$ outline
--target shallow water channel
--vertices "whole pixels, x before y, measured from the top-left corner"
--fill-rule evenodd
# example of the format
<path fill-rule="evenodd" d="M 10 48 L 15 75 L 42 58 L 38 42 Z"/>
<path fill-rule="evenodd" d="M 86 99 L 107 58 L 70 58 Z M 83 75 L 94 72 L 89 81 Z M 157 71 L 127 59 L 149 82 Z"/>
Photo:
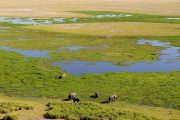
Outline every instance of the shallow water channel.
<path fill-rule="evenodd" d="M 122 63 L 102 62 L 89 62 L 75 61 L 67 60 L 56 62 L 53 63 L 53 65 L 62 67 L 61 68 L 61 69 L 75 75 L 80 75 L 88 73 L 95 73 L 100 74 L 98 73 L 113 72 L 163 72 L 176 71 L 180 71 L 180 47 L 175 47 L 170 45 L 170 43 L 157 41 L 151 40 L 140 40 L 136 43 L 139 44 L 148 44 L 154 46 L 160 46 L 164 47 L 164 49 L 160 51 L 161 55 L 159 59 L 154 61 L 126 63 Z M 24 50 L 7 47 L 0 47 L 1 50 L 14 51 L 29 57 L 35 57 L 50 58 L 48 55 L 49 52 L 54 52 L 52 51 L 48 51 L 28 50 Z M 72 52 L 75 51 L 82 49 L 84 49 L 87 47 L 79 46 L 70 46 L 72 47 L 68 47 L 68 50 Z M 58 52 L 62 52 L 64 51 L 60 51 Z"/>
<path fill-rule="evenodd" d="M 28 25 L 32 25 L 47 24 L 56 24 L 68 22 L 78 22 L 76 21 L 80 18 L 28 18 L 12 17 L 4 17 L 0 16 L 0 22 L 4 22 L 13 24 Z"/>
<path fill-rule="evenodd" d="M 2 23 L 4 22 L 12 24 L 28 25 L 32 25 L 47 24 L 55 24 L 66 23 L 68 22 L 73 23 L 78 22 L 80 18 L 60 18 L 62 17 L 58 18 L 29 18 L 13 17 L 8 17 L 0 16 L 0 24 L 2 21 Z M 123 14 L 106 14 L 102 15 L 97 15 L 90 18 L 99 18 L 97 19 L 104 18 L 113 18 L 128 17 L 132 16 L 133 15 Z"/>

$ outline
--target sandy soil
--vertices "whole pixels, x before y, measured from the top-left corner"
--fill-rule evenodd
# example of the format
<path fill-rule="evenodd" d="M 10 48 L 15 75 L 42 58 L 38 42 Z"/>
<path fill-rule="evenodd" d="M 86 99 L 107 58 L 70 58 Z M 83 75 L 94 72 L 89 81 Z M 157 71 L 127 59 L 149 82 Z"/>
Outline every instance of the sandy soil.
<path fill-rule="evenodd" d="M 0 0 L 0 16 L 16 16 L 37 17 L 81 17 L 86 15 L 76 13 L 66 12 L 69 11 L 76 11 L 87 10 L 116 11 L 136 12 L 141 13 L 157 14 L 168 15 L 180 15 L 180 1 L 178 0 L 149 0 L 151 1 L 143 0 Z"/>

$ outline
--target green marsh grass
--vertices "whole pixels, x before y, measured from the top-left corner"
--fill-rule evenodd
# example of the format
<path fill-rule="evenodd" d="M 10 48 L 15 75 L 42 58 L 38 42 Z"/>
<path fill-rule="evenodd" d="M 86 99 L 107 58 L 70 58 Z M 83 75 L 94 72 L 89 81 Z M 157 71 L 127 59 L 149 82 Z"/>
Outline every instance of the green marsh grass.
<path fill-rule="evenodd" d="M 14 103 L 6 102 L 2 102 L 4 103 L 0 103 L 0 112 L 1 114 L 5 114 L 16 111 L 23 110 L 21 109 L 28 110 L 32 110 L 33 108 L 33 107 L 26 104 Z"/>
<path fill-rule="evenodd" d="M 165 23 L 176 24 L 180 24 L 180 20 L 168 19 L 169 18 L 180 18 L 180 16 L 167 16 L 159 15 L 143 14 L 133 13 L 125 12 L 121 12 L 105 11 L 70 11 L 73 13 L 78 13 L 87 15 L 90 17 L 78 17 L 77 21 L 75 22 L 70 19 L 74 19 L 72 18 L 66 18 L 66 21 L 61 23 L 56 22 L 52 23 L 55 24 L 74 23 L 90 23 L 107 22 L 140 22 L 157 23 Z M 118 15 L 120 14 L 131 15 L 133 16 L 123 17 L 112 17 L 98 18 L 95 16 L 100 15 Z M 45 18 L 50 20 L 53 18 Z M 37 18 L 40 20 L 41 20 L 41 18 Z"/>
<path fill-rule="evenodd" d="M 102 36 L 93 35 L 83 35 L 70 33 L 52 32 L 45 29 L 43 30 L 33 29 L 23 28 L 18 26 L 14 27 L 10 26 L 8 29 L 8 32 L 0 34 L 0 44 L 1 46 L 5 46 L 29 50 L 59 50 L 64 48 L 62 47 L 73 46 L 75 45 L 80 46 L 89 46 L 87 47 L 96 46 L 106 45 L 109 46 L 105 48 L 91 49 L 83 49 L 78 51 L 72 52 L 51 52 L 49 55 L 53 57 L 56 60 L 70 60 L 93 61 L 100 61 L 123 62 L 130 62 L 145 61 L 150 60 L 150 61 L 158 59 L 159 55 L 158 51 L 159 52 L 162 48 L 158 47 L 153 47 L 149 45 L 138 45 L 136 44 L 137 40 L 143 39 L 162 40 L 167 42 L 171 42 L 174 45 L 179 46 L 180 44 L 179 40 L 180 36 L 152 36 L 146 36 L 145 32 L 143 36 L 112 36 L 111 38 L 107 38 L 107 39 Z M 10 25 L 1 25 L 4 26 L 8 26 Z M 146 51 L 143 50 L 146 49 Z"/>
<path fill-rule="evenodd" d="M 18 118 L 16 114 L 8 114 L 4 116 L 2 120 L 18 120 Z"/>
<path fill-rule="evenodd" d="M 98 22 L 142 22 L 159 23 L 168 23 L 179 24 L 180 22 L 179 20 L 169 20 L 166 18 L 179 18 L 180 16 L 164 16 L 158 15 L 142 14 L 134 13 L 120 12 L 104 11 L 76 11 L 77 13 L 81 13 L 93 16 L 100 15 L 105 15 L 110 14 L 117 15 L 122 14 L 133 15 L 129 17 L 120 17 L 104 18 L 82 18 L 78 21 L 81 23 Z"/>
<path fill-rule="evenodd" d="M 89 74 L 83 75 L 79 77 L 68 74 L 66 78 L 62 79 L 58 79 L 60 72 L 59 68 L 51 65 L 51 62 L 45 59 L 36 59 L 25 57 L 16 53 L 10 52 L 1 51 L 0 54 L 1 59 L 0 60 L 1 64 L 0 71 L 1 71 L 0 76 L 0 91 L 5 94 L 10 96 L 29 97 L 39 97 L 56 98 L 65 99 L 71 91 L 77 92 L 79 97 L 84 101 L 92 100 L 90 101 L 100 102 L 106 99 L 110 94 L 116 93 L 119 97 L 118 101 L 126 101 L 132 103 L 136 103 L 145 105 L 165 107 L 180 109 L 180 101 L 179 103 L 180 95 L 179 82 L 180 72 L 158 73 L 116 73 L 94 74 Z M 89 97 L 97 91 L 101 94 L 99 99 L 93 99 Z"/>
<path fill-rule="evenodd" d="M 150 120 L 159 120 L 153 117 L 148 117 L 142 114 L 140 114 L 135 112 L 123 111 L 116 108 L 109 108 L 95 103 L 87 102 L 83 102 L 81 103 L 49 103 L 48 106 L 48 111 L 45 115 L 46 118 L 56 119 L 61 118 L 61 119 L 74 120 L 112 120 Z"/>
<path fill-rule="evenodd" d="M 77 110 L 76 107 L 86 108 L 84 101 L 90 101 L 97 102 L 92 104 L 93 107 L 100 109 L 100 111 L 97 111 L 99 116 L 105 115 L 98 113 L 107 110 L 96 104 L 107 99 L 108 96 L 114 93 L 118 95 L 117 103 L 124 102 L 150 106 L 180 109 L 180 88 L 179 84 L 180 72 L 178 71 L 163 73 L 131 73 L 125 72 L 119 73 L 87 74 L 80 76 L 74 76 L 68 73 L 66 78 L 62 79 L 57 79 L 60 73 L 65 72 L 51 64 L 53 60 L 69 60 L 92 61 L 128 62 L 137 61 L 150 61 L 158 59 L 159 55 L 159 51 L 164 48 L 158 47 L 153 47 L 149 45 L 137 45 L 136 42 L 140 39 L 146 39 L 159 40 L 167 42 L 171 42 L 173 46 L 180 46 L 180 36 L 178 36 L 179 27 L 175 26 L 176 34 L 175 35 L 170 32 L 168 34 L 162 33 L 157 36 L 153 34 L 149 35 L 145 33 L 142 35 L 114 35 L 107 39 L 105 34 L 96 35 L 92 34 L 80 34 L 82 33 L 75 34 L 71 32 L 65 32 L 59 31 L 53 28 L 47 28 L 36 26 L 27 26 L 15 25 L 4 23 L 0 23 L 0 27 L 6 27 L 7 31 L 0 34 L 0 46 L 6 46 L 29 50 L 58 50 L 64 47 L 76 45 L 83 46 L 89 46 L 108 45 L 108 48 L 89 49 L 85 49 L 74 52 L 52 52 L 48 54 L 54 58 L 52 60 L 40 58 L 32 58 L 21 55 L 17 53 L 0 50 L 0 77 L 0 92 L 9 96 L 24 97 L 30 98 L 31 97 L 37 97 L 41 98 L 43 97 L 55 99 L 65 99 L 70 92 L 77 92 L 78 96 L 83 100 L 82 106 L 78 104 L 73 104 L 72 108 L 72 112 L 82 112 Z M 169 16 L 146 15 L 142 14 L 133 14 L 132 19 L 128 18 L 105 18 L 101 19 L 91 18 L 80 18 L 79 23 L 89 23 L 102 22 L 103 24 L 107 24 L 107 22 L 126 22 L 141 22 L 164 23 L 174 23 L 169 25 L 179 24 L 178 21 L 164 19 L 164 17 L 168 18 Z M 59 111 L 65 103 L 54 105 L 58 110 L 53 109 L 52 111 L 48 111 L 47 115 L 54 117 L 61 117 Z M 119 14 L 121 13 L 107 12 L 84 12 L 88 14 L 96 15 L 101 14 Z M 101 94 L 99 99 L 93 99 L 89 97 L 97 91 Z M 67 103 L 68 108 L 63 108 L 68 111 L 71 107 L 71 103 Z M 131 114 L 123 117 L 133 119 Z M 82 110 L 83 115 L 91 116 L 89 114 Z M 76 119 L 80 116 L 69 116 L 68 117 Z M 63 111 L 62 115 L 67 117 L 66 111 Z M 116 112 L 112 110 L 112 114 L 116 116 Z M 138 115 L 138 120 L 143 117 Z"/>

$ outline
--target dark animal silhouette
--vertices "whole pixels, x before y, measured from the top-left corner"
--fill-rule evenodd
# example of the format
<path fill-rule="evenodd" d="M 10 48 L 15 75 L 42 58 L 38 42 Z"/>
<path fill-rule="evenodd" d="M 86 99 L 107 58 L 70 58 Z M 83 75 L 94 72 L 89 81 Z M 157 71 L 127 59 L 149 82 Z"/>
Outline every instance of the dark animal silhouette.
<path fill-rule="evenodd" d="M 81 101 L 80 98 L 73 98 L 73 102 L 75 103 L 76 102 L 80 102 Z"/>
<path fill-rule="evenodd" d="M 108 98 L 108 102 L 115 102 L 116 98 L 117 100 L 117 95 L 114 94 L 114 95 L 109 96 Z"/>
<path fill-rule="evenodd" d="M 64 73 L 57 78 L 60 79 L 65 78 L 66 74 Z"/>
<path fill-rule="evenodd" d="M 99 98 L 99 93 L 97 92 L 95 92 L 95 94 L 89 97 L 94 98 Z"/>
<path fill-rule="evenodd" d="M 95 94 L 95 98 L 99 98 L 99 93 L 97 91 Z"/>
<path fill-rule="evenodd" d="M 100 103 L 102 104 L 106 104 L 110 102 L 107 100 L 102 101 Z"/>
<path fill-rule="evenodd" d="M 77 93 L 73 92 L 69 94 L 68 97 L 69 100 L 73 100 L 75 97 L 76 99 Z"/>

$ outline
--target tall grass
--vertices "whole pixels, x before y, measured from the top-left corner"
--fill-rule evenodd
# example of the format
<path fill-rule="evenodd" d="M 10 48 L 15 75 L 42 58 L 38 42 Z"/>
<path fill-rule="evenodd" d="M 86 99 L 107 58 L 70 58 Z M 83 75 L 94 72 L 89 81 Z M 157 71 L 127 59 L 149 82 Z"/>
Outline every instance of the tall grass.
<path fill-rule="evenodd" d="M 9 103 L 3 102 L 5 103 L 0 103 L 0 113 L 6 114 L 14 111 L 22 110 L 23 109 L 28 110 L 32 110 L 33 108 L 33 107 L 26 104 L 14 103 Z"/>
<path fill-rule="evenodd" d="M 89 102 L 85 102 L 81 103 L 49 103 L 48 106 L 49 109 L 47 113 L 44 115 L 46 118 L 57 119 L 59 118 L 69 120 L 128 120 L 158 120 L 155 118 L 146 116 L 142 114 L 136 113 L 137 112 L 122 111 L 117 108 L 110 108 L 93 103 Z"/>

